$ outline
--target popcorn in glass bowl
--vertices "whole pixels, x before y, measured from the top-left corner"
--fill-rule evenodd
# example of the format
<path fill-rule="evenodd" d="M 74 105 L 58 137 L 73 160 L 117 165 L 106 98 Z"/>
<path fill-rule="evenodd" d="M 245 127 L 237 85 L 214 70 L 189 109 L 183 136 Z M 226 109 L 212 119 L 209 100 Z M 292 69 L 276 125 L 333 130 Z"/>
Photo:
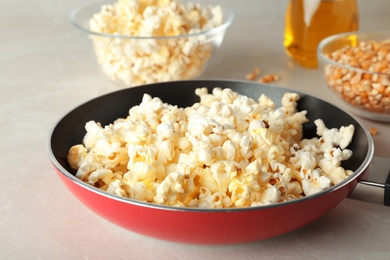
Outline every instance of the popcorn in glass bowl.
<path fill-rule="evenodd" d="M 103 73 L 109 78 L 120 85 L 126 87 L 158 82 L 193 79 L 202 75 L 213 61 L 223 41 L 225 33 L 232 22 L 234 16 L 232 12 L 218 5 L 213 6 L 204 2 L 200 4 L 188 1 L 170 0 L 119 0 L 115 2 L 101 2 L 88 5 L 75 10 L 71 13 L 71 20 L 74 25 L 89 37 L 98 63 Z"/>

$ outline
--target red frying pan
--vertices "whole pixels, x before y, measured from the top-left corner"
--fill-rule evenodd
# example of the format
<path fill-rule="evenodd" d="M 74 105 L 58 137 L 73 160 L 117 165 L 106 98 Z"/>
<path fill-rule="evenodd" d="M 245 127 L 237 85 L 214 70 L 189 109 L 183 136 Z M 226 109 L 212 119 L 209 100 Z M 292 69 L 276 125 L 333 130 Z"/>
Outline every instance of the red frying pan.
<path fill-rule="evenodd" d="M 373 142 L 367 130 L 353 117 L 333 105 L 312 96 L 297 92 L 302 96 L 297 105 L 299 110 L 307 110 L 310 122 L 304 125 L 304 138 L 315 137 L 316 129 L 313 121 L 318 118 L 323 119 L 328 128 L 351 124 L 355 125 L 355 135 L 349 147 L 353 152 L 353 156 L 348 160 L 344 162 L 343 166 L 355 172 L 345 180 L 325 191 L 300 199 L 273 205 L 230 209 L 214 209 L 178 208 L 151 204 L 120 197 L 102 191 L 76 178 L 66 159 L 69 148 L 73 145 L 81 143 L 85 132 L 85 123 L 90 120 L 94 120 L 104 125 L 111 123 L 118 118 L 127 116 L 129 108 L 140 103 L 143 95 L 147 93 L 154 97 L 159 97 L 165 102 L 183 107 L 190 106 L 195 102 L 199 101 L 194 89 L 201 87 L 206 87 L 210 90 L 216 87 L 227 88 L 256 99 L 263 93 L 270 97 L 278 107 L 284 93 L 289 90 L 277 87 L 247 82 L 221 81 L 213 80 L 195 80 L 160 83 L 125 89 L 96 98 L 77 107 L 62 118 L 53 129 L 49 142 L 49 155 L 58 175 L 66 186 L 80 201 L 97 214 L 116 224 L 134 232 L 160 239 L 185 243 L 204 244 L 219 244 L 251 242 L 271 238 L 295 230 L 317 219 L 332 209 L 348 196 L 360 180 L 368 175 L 374 151 Z"/>

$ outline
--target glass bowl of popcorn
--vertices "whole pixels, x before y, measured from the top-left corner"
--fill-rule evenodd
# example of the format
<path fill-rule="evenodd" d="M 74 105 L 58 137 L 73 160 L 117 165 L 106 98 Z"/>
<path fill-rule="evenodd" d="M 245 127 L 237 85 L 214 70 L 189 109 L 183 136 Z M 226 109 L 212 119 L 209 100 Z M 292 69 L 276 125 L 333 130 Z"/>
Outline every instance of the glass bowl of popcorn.
<path fill-rule="evenodd" d="M 218 5 L 213 6 L 204 1 L 200 4 L 196 4 L 190 1 L 170 0 L 163 1 L 119 0 L 114 2 L 103 2 L 91 4 L 80 8 L 73 11 L 70 17 L 72 23 L 90 38 L 96 58 L 102 72 L 109 78 L 120 85 L 127 87 L 158 82 L 193 79 L 201 76 L 215 59 L 217 52 L 223 41 L 225 33 L 235 17 L 231 11 Z"/>
<path fill-rule="evenodd" d="M 303 93 L 294 93 L 290 90 L 268 85 L 249 82 L 214 80 L 190 80 L 149 84 L 120 90 L 93 99 L 77 107 L 62 118 L 54 128 L 49 141 L 49 156 L 59 177 L 70 191 L 90 209 L 108 220 L 133 232 L 160 239 L 191 244 L 226 244 L 250 242 L 271 238 L 297 229 L 315 220 L 340 203 L 369 172 L 374 150 L 372 138 L 367 130 L 355 119 L 347 113 L 329 103 Z"/>
<path fill-rule="evenodd" d="M 318 47 L 318 56 L 320 67 L 324 71 L 326 83 L 337 95 L 346 104 L 346 108 L 359 115 L 374 120 L 390 122 L 390 31 L 379 31 L 377 32 L 356 32 L 344 33 L 328 37 L 321 42 Z"/>

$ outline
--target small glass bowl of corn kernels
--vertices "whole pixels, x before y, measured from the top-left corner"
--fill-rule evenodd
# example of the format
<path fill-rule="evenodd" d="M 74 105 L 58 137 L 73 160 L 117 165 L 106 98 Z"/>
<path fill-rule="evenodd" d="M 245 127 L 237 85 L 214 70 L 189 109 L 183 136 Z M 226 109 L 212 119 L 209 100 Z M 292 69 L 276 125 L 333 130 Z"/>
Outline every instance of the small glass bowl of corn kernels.
<path fill-rule="evenodd" d="M 318 57 L 320 68 L 324 72 L 327 85 L 347 104 L 347 108 L 356 114 L 370 119 L 390 122 L 390 31 L 368 32 L 353 32 L 334 35 L 322 40 L 318 47 Z"/>

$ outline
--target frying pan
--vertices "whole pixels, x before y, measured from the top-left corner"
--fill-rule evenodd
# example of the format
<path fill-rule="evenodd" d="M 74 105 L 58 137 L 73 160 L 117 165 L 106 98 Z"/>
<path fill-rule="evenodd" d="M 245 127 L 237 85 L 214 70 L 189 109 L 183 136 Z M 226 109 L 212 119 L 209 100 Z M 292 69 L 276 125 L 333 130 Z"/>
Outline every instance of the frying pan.
<path fill-rule="evenodd" d="M 316 127 L 312 121 L 321 117 L 328 128 L 338 127 L 351 124 L 355 125 L 355 132 L 352 142 L 348 148 L 353 151 L 352 157 L 343 163 L 343 167 L 353 170 L 353 174 L 345 180 L 329 189 L 316 194 L 292 201 L 271 205 L 241 208 L 217 209 L 182 208 L 151 204 L 117 196 L 107 193 L 79 180 L 67 162 L 67 154 L 70 147 L 81 142 L 85 133 L 85 123 L 90 120 L 94 120 L 104 125 L 111 123 L 118 118 L 125 118 L 128 114 L 129 108 L 140 103 L 145 92 L 154 97 L 159 97 L 165 102 L 183 107 L 189 106 L 200 100 L 195 94 L 195 88 L 207 87 L 210 93 L 214 87 L 229 88 L 239 93 L 257 99 L 263 92 L 274 101 L 276 106 L 280 106 L 280 101 L 284 93 L 292 90 L 250 82 L 215 80 L 192 80 L 150 84 L 121 90 L 107 94 L 87 102 L 74 109 L 67 114 L 55 125 L 49 140 L 49 156 L 59 177 L 74 196 L 94 212 L 111 222 L 137 233 L 160 239 L 185 243 L 200 244 L 223 244 L 242 243 L 268 239 L 297 229 L 317 219 L 332 209 L 348 196 L 362 178 L 366 178 L 369 173 L 374 150 L 372 138 L 366 129 L 352 116 L 340 109 L 324 101 L 309 95 L 295 91 L 300 94 L 301 98 L 298 102 L 298 110 L 308 110 L 307 116 L 310 121 L 304 125 L 304 138 L 310 138 L 316 136 Z"/>

